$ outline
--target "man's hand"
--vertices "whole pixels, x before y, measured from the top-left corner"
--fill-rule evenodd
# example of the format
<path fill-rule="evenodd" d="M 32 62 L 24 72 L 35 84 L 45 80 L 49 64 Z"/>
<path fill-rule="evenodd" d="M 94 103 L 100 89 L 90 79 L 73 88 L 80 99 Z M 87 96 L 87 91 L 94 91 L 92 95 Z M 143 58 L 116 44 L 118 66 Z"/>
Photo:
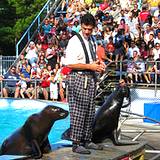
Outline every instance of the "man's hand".
<path fill-rule="evenodd" d="M 0 76 L 0 81 L 4 80 L 3 79 L 3 76 Z"/>
<path fill-rule="evenodd" d="M 100 72 L 100 73 L 105 71 L 106 67 L 106 64 L 105 66 L 104 62 L 97 60 L 97 61 L 92 63 L 91 66 L 91 70 L 98 72 Z"/>

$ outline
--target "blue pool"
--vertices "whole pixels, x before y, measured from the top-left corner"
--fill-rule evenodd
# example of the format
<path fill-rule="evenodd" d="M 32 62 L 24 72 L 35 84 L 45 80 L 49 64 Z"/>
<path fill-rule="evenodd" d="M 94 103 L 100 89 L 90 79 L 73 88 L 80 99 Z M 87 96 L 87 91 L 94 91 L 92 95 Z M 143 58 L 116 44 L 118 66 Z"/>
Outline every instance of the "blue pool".
<path fill-rule="evenodd" d="M 6 138 L 18 128 L 22 126 L 26 120 L 31 114 L 36 113 L 42 110 L 46 105 L 50 104 L 55 105 L 61 107 L 66 110 L 68 110 L 68 105 L 63 103 L 49 102 L 37 100 L 31 100 L 25 99 L 27 100 L 21 99 L 20 99 L 4 98 L 0 99 L 0 143 L 1 144 L 5 138 Z M 69 115 L 67 118 L 60 120 L 56 121 L 52 128 L 52 129 L 49 135 L 49 140 L 51 144 L 55 143 L 61 140 L 61 135 L 69 126 Z"/>

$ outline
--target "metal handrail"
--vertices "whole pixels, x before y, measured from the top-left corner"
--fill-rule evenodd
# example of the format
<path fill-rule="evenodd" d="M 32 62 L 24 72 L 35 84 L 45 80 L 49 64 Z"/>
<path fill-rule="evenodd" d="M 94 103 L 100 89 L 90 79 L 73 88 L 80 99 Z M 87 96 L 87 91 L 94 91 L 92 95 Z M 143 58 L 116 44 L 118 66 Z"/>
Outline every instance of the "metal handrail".
<path fill-rule="evenodd" d="M 38 25 L 36 26 L 38 26 L 34 32 L 37 32 L 35 31 L 39 30 L 39 28 L 44 20 L 52 10 L 58 11 L 57 10 L 57 9 L 62 2 L 61 0 L 48 0 L 44 6 L 36 17 L 32 22 L 26 31 L 22 36 L 18 42 L 17 41 L 16 48 L 16 57 L 18 58 L 20 52 L 22 52 L 25 47 L 33 37 L 35 35 L 31 33 L 31 28 L 37 23 Z M 21 51 L 19 51 L 19 46 L 22 42 L 27 35 L 27 42 Z M 45 16 L 41 21 L 41 17 L 45 10 L 46 10 Z"/>

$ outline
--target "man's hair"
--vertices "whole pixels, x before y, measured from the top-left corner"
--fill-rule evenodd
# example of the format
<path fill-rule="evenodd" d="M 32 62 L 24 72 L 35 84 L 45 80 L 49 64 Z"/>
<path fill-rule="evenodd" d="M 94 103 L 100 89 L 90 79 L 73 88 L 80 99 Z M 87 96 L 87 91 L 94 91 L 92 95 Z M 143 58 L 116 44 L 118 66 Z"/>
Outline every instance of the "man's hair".
<path fill-rule="evenodd" d="M 92 14 L 88 13 L 87 13 L 81 17 L 81 24 L 90 25 L 94 27 L 96 26 L 96 22 L 94 16 Z"/>
<path fill-rule="evenodd" d="M 12 70 L 12 68 L 16 69 L 16 66 L 14 64 L 11 68 Z"/>

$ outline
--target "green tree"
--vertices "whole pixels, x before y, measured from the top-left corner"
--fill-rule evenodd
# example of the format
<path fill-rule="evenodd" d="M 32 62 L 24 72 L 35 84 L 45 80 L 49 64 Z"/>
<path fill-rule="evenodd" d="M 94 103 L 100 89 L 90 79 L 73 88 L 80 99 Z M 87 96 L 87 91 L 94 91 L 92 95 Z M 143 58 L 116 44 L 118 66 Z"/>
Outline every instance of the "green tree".
<path fill-rule="evenodd" d="M 5 55 L 12 55 L 14 54 L 15 46 L 14 48 L 15 44 L 15 36 L 13 28 L 15 24 L 16 16 L 15 12 L 15 8 L 10 6 L 11 5 L 9 5 L 7 0 L 3 0 L 1 1 L 0 2 L 0 52 L 1 50 L 0 54 Z"/>
<path fill-rule="evenodd" d="M 27 28 L 35 17 L 39 12 L 43 6 L 46 2 L 48 0 L 8 0 L 10 5 L 11 5 L 16 8 L 16 14 L 17 18 L 16 23 L 14 27 L 14 30 L 17 38 L 19 38 L 21 35 Z"/>
<path fill-rule="evenodd" d="M 48 0 L 1 0 L 0 3 L 0 46 L 0 50 L 2 50 L 2 54 L 5 55 L 15 55 L 15 44 L 17 41 L 22 35 L 31 23 L 35 17 L 41 9 L 46 2 Z"/>

